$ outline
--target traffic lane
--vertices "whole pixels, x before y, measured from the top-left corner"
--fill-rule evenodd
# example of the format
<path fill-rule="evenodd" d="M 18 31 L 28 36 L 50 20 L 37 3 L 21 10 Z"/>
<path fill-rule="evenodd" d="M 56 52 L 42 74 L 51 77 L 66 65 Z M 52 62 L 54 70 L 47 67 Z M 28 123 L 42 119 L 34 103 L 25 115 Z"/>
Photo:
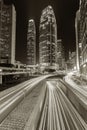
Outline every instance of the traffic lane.
<path fill-rule="evenodd" d="M 6 129 L 10 130 L 14 129 L 14 130 L 18 129 L 19 130 L 19 129 L 24 130 L 25 125 L 30 118 L 34 110 L 34 109 L 38 103 L 39 96 L 40 96 L 45 88 L 44 89 L 43 84 L 42 82 L 34 88 L 31 92 L 31 93 L 28 94 L 17 106 L 18 107 L 14 107 L 16 108 L 10 113 L 9 114 L 3 121 L 0 125 L 0 130 L 6 130 Z M 34 118 L 36 117 L 34 116 L 33 116 Z"/>
<path fill-rule="evenodd" d="M 20 91 L 19 91 L 14 95 L 9 97 L 11 98 L 8 99 L 4 98 L 7 99 L 3 101 L 5 102 L 1 102 L 0 109 L 0 121 L 1 123 L 3 119 L 4 121 L 4 119 L 9 113 L 10 112 L 25 98 L 35 86 L 46 78 L 48 76 L 44 76 L 40 77 L 34 81 L 31 85 L 28 85 Z"/>
<path fill-rule="evenodd" d="M 59 81 L 47 81 L 46 84 L 47 84 L 48 96 L 48 104 L 47 113 L 46 111 L 47 115 L 45 119 L 43 115 L 43 122 L 45 122 L 44 128 L 43 125 L 42 127 L 41 126 L 42 125 L 44 124 L 40 122 L 40 128 L 38 129 L 40 130 L 41 127 L 42 129 L 43 127 L 43 130 L 69 130 L 73 129 L 71 130 L 86 130 L 87 126 L 87 125 L 78 113 L 71 103 L 66 96 L 62 90 L 61 90 Z M 45 112 L 43 112 L 44 114 L 45 116 Z"/>

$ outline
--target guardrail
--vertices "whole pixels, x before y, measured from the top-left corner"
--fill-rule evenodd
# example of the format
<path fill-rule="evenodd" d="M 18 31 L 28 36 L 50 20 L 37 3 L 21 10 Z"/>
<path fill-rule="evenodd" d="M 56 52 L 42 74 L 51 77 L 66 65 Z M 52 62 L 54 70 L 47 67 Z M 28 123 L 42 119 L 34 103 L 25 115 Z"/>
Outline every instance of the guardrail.
<path fill-rule="evenodd" d="M 76 84 L 71 85 L 73 84 L 69 84 L 72 82 L 68 82 L 61 80 L 60 79 L 61 85 L 62 83 L 64 87 L 61 87 L 61 88 L 69 99 L 74 105 L 79 113 L 87 123 L 87 91 L 86 93 L 85 89 L 83 89 L 83 87 L 79 86 L 81 87 L 74 85 Z"/>

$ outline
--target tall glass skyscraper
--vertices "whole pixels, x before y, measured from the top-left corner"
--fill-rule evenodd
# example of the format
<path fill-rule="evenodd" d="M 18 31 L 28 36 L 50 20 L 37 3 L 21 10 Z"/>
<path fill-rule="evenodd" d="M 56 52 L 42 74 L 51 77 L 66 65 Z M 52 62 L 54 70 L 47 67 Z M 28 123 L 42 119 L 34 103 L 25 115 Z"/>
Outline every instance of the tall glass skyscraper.
<path fill-rule="evenodd" d="M 12 5 L 5 5 L 3 1 L 4 0 L 0 0 L 0 63 L 10 64 L 14 64 L 15 60 L 15 42 L 16 26 L 16 14 L 15 7 Z"/>
<path fill-rule="evenodd" d="M 28 22 L 28 27 L 27 40 L 27 65 L 35 65 L 36 63 L 36 32 L 35 23 L 33 19 L 30 19 Z"/>
<path fill-rule="evenodd" d="M 64 52 L 64 48 L 62 44 L 62 39 L 58 39 L 57 42 L 57 64 L 59 65 L 59 69 L 64 69 L 65 67 L 65 59 Z"/>
<path fill-rule="evenodd" d="M 42 13 L 40 21 L 40 26 L 39 30 L 40 34 L 39 39 L 39 60 L 40 64 L 42 67 L 42 68 L 46 67 L 44 68 L 55 68 L 56 64 L 56 60 L 57 48 L 57 27 L 55 15 L 52 7 L 50 6 L 46 7 L 42 12 Z"/>

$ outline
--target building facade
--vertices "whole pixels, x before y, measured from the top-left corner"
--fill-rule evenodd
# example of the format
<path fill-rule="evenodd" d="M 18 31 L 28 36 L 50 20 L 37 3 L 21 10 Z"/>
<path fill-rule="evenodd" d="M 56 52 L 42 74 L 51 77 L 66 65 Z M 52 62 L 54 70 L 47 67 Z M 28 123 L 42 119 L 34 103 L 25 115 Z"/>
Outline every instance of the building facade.
<path fill-rule="evenodd" d="M 80 31 L 81 35 L 80 33 L 81 37 L 82 49 L 81 53 L 82 57 L 81 70 L 82 73 L 87 75 L 87 1 L 85 0 L 81 0 L 80 5 L 80 29 L 81 33 Z"/>
<path fill-rule="evenodd" d="M 16 34 L 15 36 L 16 32 L 16 14 L 15 7 L 12 5 L 5 5 L 3 1 L 4 0 L 0 0 L 0 64 L 14 64 L 15 60 L 15 46 Z"/>
<path fill-rule="evenodd" d="M 78 11 L 80 15 L 79 18 L 79 30 L 77 30 L 77 32 L 79 35 L 78 40 L 77 38 L 79 46 L 79 50 L 80 56 L 79 55 L 80 62 L 79 60 L 80 64 L 80 72 L 86 75 L 87 75 L 87 0 L 80 0 L 79 9 L 79 11 Z"/>
<path fill-rule="evenodd" d="M 36 63 L 36 34 L 35 23 L 33 19 L 32 19 L 28 21 L 28 26 L 27 39 L 27 65 L 35 65 Z"/>
<path fill-rule="evenodd" d="M 75 23 L 76 37 L 76 67 L 79 72 L 80 68 L 80 64 L 81 52 L 80 53 L 81 46 L 80 48 L 81 44 L 80 33 L 80 11 L 79 9 L 76 13 Z"/>
<path fill-rule="evenodd" d="M 39 39 L 39 58 L 40 66 L 43 68 L 49 68 L 53 69 L 52 68 L 54 69 L 56 66 L 57 61 L 56 57 L 57 51 L 57 27 L 55 15 L 52 7 L 50 6 L 46 7 L 42 12 L 40 22 L 40 26 L 39 30 L 40 34 Z"/>

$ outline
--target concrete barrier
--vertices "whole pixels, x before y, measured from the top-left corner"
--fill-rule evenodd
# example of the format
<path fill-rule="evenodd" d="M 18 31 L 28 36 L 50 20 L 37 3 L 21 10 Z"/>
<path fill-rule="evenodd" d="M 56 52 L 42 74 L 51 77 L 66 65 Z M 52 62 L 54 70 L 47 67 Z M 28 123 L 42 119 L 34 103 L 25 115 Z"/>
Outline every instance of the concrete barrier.
<path fill-rule="evenodd" d="M 80 95 L 82 94 L 79 94 L 74 91 L 73 90 L 71 86 L 69 86 L 71 85 L 66 82 L 61 80 L 61 83 L 63 83 L 65 87 L 66 92 L 65 90 L 64 92 L 64 86 L 63 88 L 61 87 L 63 91 L 66 95 L 68 98 L 72 103 L 82 117 L 87 124 L 87 99 L 86 99 L 82 96 Z"/>

